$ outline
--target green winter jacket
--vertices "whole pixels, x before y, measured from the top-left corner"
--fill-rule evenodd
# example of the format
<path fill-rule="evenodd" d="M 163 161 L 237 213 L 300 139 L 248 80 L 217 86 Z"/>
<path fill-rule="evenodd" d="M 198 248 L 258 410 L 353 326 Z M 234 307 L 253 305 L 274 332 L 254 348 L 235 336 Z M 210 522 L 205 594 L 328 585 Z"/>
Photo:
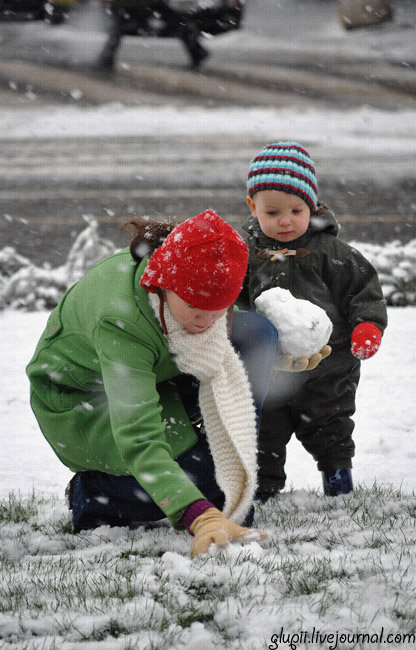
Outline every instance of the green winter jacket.
<path fill-rule="evenodd" d="M 333 323 L 333 330 L 330 341 L 332 345 L 349 342 L 353 328 L 360 322 L 373 322 L 383 332 L 387 324 L 386 302 L 383 296 L 376 270 L 356 249 L 338 239 L 339 226 L 332 212 L 324 206 L 311 218 L 307 232 L 297 240 L 284 244 L 268 237 L 262 233 L 257 219 L 249 217 L 243 225 L 243 236 L 249 248 L 249 265 L 241 294 L 238 303 L 242 308 L 255 309 L 254 301 L 263 291 L 275 287 L 287 289 L 296 297 L 306 299 L 324 309 Z M 285 248 L 296 251 L 296 255 L 281 256 L 275 261 L 266 258 L 265 249 L 279 250 Z"/>
<path fill-rule="evenodd" d="M 147 259 L 137 264 L 126 249 L 101 262 L 87 272 L 83 278 L 69 289 L 50 316 L 27 371 L 31 387 L 31 405 L 43 433 L 61 461 L 73 471 L 97 470 L 111 474 L 133 475 L 174 525 L 189 504 L 204 497 L 174 459 L 194 446 L 197 437 L 177 393 L 162 383 L 180 373 L 170 355 L 166 339 L 149 303 L 147 293 L 139 284 Z"/>

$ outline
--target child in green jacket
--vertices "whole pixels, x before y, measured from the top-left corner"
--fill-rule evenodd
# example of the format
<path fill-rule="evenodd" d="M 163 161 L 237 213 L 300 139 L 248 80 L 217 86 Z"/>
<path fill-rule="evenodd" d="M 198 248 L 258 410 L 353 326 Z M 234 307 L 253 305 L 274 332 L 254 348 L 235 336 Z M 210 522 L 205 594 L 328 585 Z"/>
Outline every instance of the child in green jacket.
<path fill-rule="evenodd" d="M 31 405 L 43 433 L 61 461 L 76 473 L 71 482 L 70 498 L 75 530 L 94 528 L 102 524 L 131 526 L 168 517 L 173 526 L 187 529 L 194 536 L 192 554 L 205 553 L 212 542 L 224 547 L 229 541 L 242 539 L 252 532 L 238 524 L 247 523 L 256 487 L 256 414 L 253 395 L 258 411 L 266 393 L 277 345 L 277 332 L 264 317 L 236 313 L 232 323 L 232 342 L 240 351 L 241 359 L 228 338 L 227 315 L 241 289 L 248 258 L 247 246 L 233 228 L 210 210 L 173 227 L 144 221 L 133 224 L 137 231 L 130 247 L 95 265 L 65 295 L 50 317 L 27 370 L 31 388 Z M 256 372 L 251 349 L 258 338 L 263 339 L 261 372 Z M 247 375 L 242 359 L 248 358 Z"/>
<path fill-rule="evenodd" d="M 264 500 L 284 488 L 286 477 L 285 470 L 286 446 L 294 432 L 307 451 L 312 454 L 323 474 L 324 492 L 330 496 L 352 491 L 351 462 L 354 452 L 352 416 L 355 410 L 355 395 L 360 373 L 360 361 L 369 358 L 378 350 L 387 321 L 386 305 L 375 269 L 358 251 L 337 238 L 339 227 L 331 211 L 317 200 L 317 184 L 314 165 L 306 150 L 295 142 L 279 142 L 265 147 L 253 160 L 249 169 L 246 200 L 251 214 L 243 227 L 249 250 L 249 265 L 239 303 L 244 308 L 255 309 L 254 301 L 263 292 L 276 286 L 288 290 L 297 298 L 306 299 L 324 309 L 332 321 L 333 329 L 329 343 L 333 352 L 316 367 L 296 364 L 274 374 L 262 412 L 259 440 L 259 483 L 258 496 Z M 303 369 L 307 372 L 292 372 Z"/>

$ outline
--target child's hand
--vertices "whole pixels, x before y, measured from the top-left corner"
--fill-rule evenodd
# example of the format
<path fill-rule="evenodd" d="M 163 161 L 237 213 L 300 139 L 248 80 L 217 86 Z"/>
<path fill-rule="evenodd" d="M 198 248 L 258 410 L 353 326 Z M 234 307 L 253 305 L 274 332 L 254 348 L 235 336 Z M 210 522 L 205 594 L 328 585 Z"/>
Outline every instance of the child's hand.
<path fill-rule="evenodd" d="M 382 337 L 382 333 L 378 327 L 372 323 L 368 322 L 363 322 L 356 326 L 352 332 L 351 341 L 351 353 L 357 358 L 361 360 L 367 359 L 373 356 L 377 351 L 379 349 Z"/>
<path fill-rule="evenodd" d="M 331 346 L 325 345 L 321 348 L 320 352 L 312 354 L 310 358 L 304 357 L 294 360 L 292 355 L 288 354 L 284 354 L 278 357 L 277 364 L 278 369 L 288 372 L 299 372 L 307 370 L 314 370 L 320 362 L 331 354 L 332 350 Z"/>

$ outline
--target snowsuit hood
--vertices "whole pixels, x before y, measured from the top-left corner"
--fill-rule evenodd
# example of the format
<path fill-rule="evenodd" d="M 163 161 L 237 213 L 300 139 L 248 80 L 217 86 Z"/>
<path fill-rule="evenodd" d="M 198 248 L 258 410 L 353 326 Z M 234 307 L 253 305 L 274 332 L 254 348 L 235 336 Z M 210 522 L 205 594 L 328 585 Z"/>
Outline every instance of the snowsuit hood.
<path fill-rule="evenodd" d="M 336 220 L 335 215 L 331 209 L 326 206 L 323 202 L 318 202 L 317 210 L 311 216 L 309 226 L 305 236 L 312 236 L 319 233 L 326 233 L 335 237 L 339 236 L 340 226 Z"/>

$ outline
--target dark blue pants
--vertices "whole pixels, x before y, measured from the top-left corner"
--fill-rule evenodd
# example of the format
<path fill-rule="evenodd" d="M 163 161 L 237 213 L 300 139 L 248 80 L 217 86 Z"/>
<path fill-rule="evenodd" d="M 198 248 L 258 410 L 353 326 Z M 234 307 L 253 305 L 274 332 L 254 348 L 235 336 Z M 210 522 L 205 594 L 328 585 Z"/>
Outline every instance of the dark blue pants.
<path fill-rule="evenodd" d="M 72 505 L 74 525 L 75 530 L 96 528 L 101 525 L 136 526 L 141 523 L 153 522 L 165 518 L 164 513 L 153 501 L 133 476 L 116 476 L 96 471 L 77 472 L 72 480 L 70 500 Z M 260 417 L 262 405 L 266 396 L 277 353 L 277 331 L 268 320 L 256 313 L 250 312 L 238 312 L 234 314 L 231 340 L 245 366 L 253 392 L 258 422 Z M 180 375 L 172 381 L 172 390 L 177 390 L 196 431 L 198 438 L 197 444 L 190 450 L 176 459 L 178 463 L 208 500 L 221 510 L 224 503 L 224 496 L 215 480 L 215 468 L 201 421 L 198 403 L 198 382 L 189 375 Z M 245 523 L 250 526 L 254 513 L 253 508 Z"/>

